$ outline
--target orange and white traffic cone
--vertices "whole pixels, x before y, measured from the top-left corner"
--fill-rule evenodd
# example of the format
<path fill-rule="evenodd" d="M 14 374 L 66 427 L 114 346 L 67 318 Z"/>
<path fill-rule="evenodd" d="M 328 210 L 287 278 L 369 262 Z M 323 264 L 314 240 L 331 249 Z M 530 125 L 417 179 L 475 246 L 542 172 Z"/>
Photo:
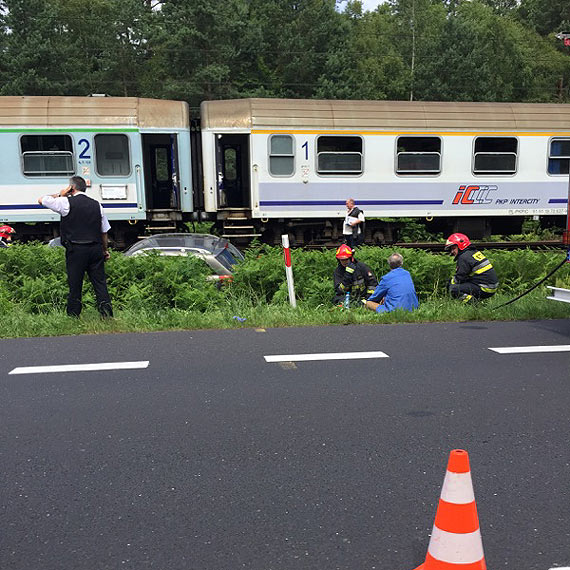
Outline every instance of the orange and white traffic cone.
<path fill-rule="evenodd" d="M 451 450 L 448 465 L 425 562 L 414 570 L 486 570 L 486 567 L 470 470 L 468 453 L 464 450 Z"/>

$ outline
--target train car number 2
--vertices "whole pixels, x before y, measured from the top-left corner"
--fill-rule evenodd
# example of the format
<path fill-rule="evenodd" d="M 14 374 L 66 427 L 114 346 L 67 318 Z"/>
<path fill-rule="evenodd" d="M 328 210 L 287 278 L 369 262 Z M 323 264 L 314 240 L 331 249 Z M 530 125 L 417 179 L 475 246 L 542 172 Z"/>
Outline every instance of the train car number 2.
<path fill-rule="evenodd" d="M 90 141 L 87 139 L 83 138 L 78 141 L 78 145 L 80 146 L 84 145 L 84 146 L 80 153 L 78 158 L 81 159 L 85 160 L 89 160 L 91 159 L 90 148 Z"/>

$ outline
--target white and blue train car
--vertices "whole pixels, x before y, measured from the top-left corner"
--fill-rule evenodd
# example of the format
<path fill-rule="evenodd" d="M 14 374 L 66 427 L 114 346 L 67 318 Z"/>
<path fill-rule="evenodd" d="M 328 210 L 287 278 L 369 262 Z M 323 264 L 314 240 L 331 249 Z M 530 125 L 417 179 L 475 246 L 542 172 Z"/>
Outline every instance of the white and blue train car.
<path fill-rule="evenodd" d="M 204 102 L 201 108 L 205 211 L 217 214 L 228 236 L 231 231 L 277 237 L 282 231 L 289 231 L 296 243 L 339 239 L 346 198 L 352 197 L 367 216 L 367 243 L 389 241 L 391 224 L 384 218 L 426 218 L 442 231 L 461 230 L 482 235 L 491 229 L 512 231 L 527 216 L 562 216 L 566 215 L 570 156 L 570 105 L 540 104 L 292 100 L 276 99 L 246 99 L 242 100 Z"/>
<path fill-rule="evenodd" d="M 117 244 L 129 243 L 149 224 L 175 225 L 193 212 L 189 113 L 187 103 L 134 98 L 93 97 L 0 97 L 0 222 L 15 226 L 20 235 L 40 238 L 46 235 L 56 235 L 59 217 L 36 203 L 40 195 L 55 193 L 66 187 L 71 176 L 80 175 L 88 181 L 87 194 L 101 202 L 112 226 L 111 235 Z"/>

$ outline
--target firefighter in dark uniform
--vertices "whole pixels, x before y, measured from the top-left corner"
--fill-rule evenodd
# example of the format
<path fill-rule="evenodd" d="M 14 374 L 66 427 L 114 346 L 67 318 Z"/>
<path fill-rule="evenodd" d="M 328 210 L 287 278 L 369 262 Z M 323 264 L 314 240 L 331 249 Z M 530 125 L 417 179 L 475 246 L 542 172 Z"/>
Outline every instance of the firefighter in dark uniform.
<path fill-rule="evenodd" d="M 11 241 L 12 239 L 12 235 L 16 231 L 10 226 L 6 225 L 2 225 L 0 228 L 0 248 L 6 248 L 12 245 Z"/>
<path fill-rule="evenodd" d="M 110 225 L 99 202 L 86 195 L 86 182 L 81 176 L 75 176 L 70 179 L 69 187 L 57 194 L 43 196 L 37 201 L 42 205 L 61 215 L 61 240 L 66 252 L 66 267 L 69 289 L 67 304 L 67 315 L 79 317 L 82 309 L 82 287 L 86 271 L 94 288 L 99 313 L 104 317 L 113 317 L 112 306 L 107 287 L 104 263 L 109 258 L 107 234 Z"/>
<path fill-rule="evenodd" d="M 333 275 L 335 295 L 332 302 L 336 305 L 343 303 L 347 292 L 350 292 L 350 301 L 355 304 L 365 299 L 373 293 L 378 283 L 377 279 L 369 267 L 365 264 L 356 260 L 353 254 L 353 250 L 344 243 L 336 250 L 336 256 L 338 263 Z"/>
<path fill-rule="evenodd" d="M 456 272 L 449 285 L 449 291 L 452 297 L 468 302 L 473 298 L 478 299 L 488 298 L 495 294 L 499 284 L 496 273 L 491 263 L 483 254 L 470 244 L 470 240 L 466 235 L 459 233 L 453 233 L 446 241 L 445 250 L 449 252 L 454 256 L 456 264 Z"/>

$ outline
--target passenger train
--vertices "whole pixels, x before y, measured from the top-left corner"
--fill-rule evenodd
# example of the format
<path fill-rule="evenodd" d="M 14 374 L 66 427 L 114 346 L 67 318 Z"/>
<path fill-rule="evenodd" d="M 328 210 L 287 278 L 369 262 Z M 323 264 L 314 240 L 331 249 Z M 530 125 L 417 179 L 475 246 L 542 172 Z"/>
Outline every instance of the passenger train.
<path fill-rule="evenodd" d="M 366 216 L 366 243 L 391 243 L 400 218 L 423 218 L 442 231 L 462 230 L 477 236 L 492 231 L 515 231 L 525 216 L 552 217 L 566 215 L 570 158 L 570 105 L 546 104 L 407 102 L 262 99 L 207 101 L 201 104 L 200 121 L 191 117 L 186 102 L 93 96 L 89 97 L 0 97 L 0 223 L 12 224 L 23 237 L 40 238 L 57 234 L 59 217 L 36 203 L 38 196 L 59 191 L 75 173 L 88 180 L 88 194 L 100 201 L 112 225 L 111 235 L 117 246 L 127 246 L 146 232 L 171 231 L 190 221 L 212 220 L 221 234 L 238 239 L 258 237 L 270 243 L 279 242 L 281 233 L 288 233 L 294 244 L 338 242 L 341 238 L 346 198 L 353 197 Z"/>

